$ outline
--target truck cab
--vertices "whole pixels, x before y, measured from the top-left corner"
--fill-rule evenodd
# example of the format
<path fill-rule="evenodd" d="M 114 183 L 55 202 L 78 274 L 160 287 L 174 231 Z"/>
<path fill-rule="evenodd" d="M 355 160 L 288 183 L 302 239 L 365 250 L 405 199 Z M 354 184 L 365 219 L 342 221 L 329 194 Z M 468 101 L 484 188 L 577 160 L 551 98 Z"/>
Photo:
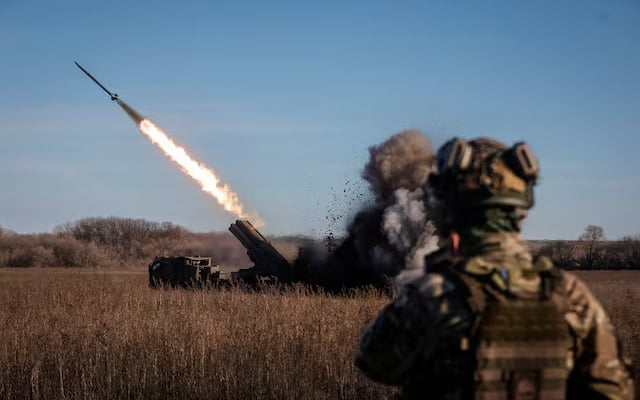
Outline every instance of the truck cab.
<path fill-rule="evenodd" d="M 149 265 L 149 287 L 156 288 L 165 286 L 189 288 L 205 286 L 217 282 L 220 277 L 220 267 L 216 264 L 212 264 L 211 257 L 189 256 L 181 256 L 179 257 L 156 257 Z"/>

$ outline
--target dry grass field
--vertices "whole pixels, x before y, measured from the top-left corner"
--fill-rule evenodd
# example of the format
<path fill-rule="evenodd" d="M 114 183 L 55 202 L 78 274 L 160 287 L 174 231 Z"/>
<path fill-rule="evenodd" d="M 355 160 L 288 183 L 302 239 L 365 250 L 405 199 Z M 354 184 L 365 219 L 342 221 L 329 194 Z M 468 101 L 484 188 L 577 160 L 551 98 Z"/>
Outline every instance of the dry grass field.
<path fill-rule="evenodd" d="M 303 398 L 317 399 L 390 398 L 396 393 L 392 389 L 371 383 L 353 368 L 353 354 L 361 329 L 388 300 L 373 293 L 359 293 L 343 298 L 308 293 L 302 288 L 282 294 L 272 292 L 250 293 L 235 289 L 216 292 L 148 289 L 144 273 L 53 269 L 1 269 L 0 274 L 0 399 L 101 399 L 114 398 L 179 399 L 193 398 L 264 399 Z M 608 310 L 627 348 L 636 361 L 640 361 L 640 272 L 589 272 L 579 274 L 589 282 Z"/>
<path fill-rule="evenodd" d="M 586 282 L 605 308 L 622 342 L 624 351 L 632 360 L 635 368 L 636 397 L 640 399 L 640 277 L 640 271 L 572 271 Z"/>

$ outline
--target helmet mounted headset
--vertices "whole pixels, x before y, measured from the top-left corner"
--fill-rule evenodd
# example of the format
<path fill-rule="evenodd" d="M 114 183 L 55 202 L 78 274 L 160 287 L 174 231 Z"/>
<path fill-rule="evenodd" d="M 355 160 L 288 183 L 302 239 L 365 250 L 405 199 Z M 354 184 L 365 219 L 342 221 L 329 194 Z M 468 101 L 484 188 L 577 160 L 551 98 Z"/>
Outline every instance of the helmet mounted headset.
<path fill-rule="evenodd" d="M 469 141 L 454 137 L 440 148 L 437 155 L 438 173 L 429 180 L 438 198 L 447 202 L 452 211 L 489 206 L 510 206 L 528 209 L 533 206 L 533 188 L 539 175 L 539 164 L 530 147 L 524 142 L 518 142 L 510 148 L 500 142 L 486 138 L 480 138 Z"/>

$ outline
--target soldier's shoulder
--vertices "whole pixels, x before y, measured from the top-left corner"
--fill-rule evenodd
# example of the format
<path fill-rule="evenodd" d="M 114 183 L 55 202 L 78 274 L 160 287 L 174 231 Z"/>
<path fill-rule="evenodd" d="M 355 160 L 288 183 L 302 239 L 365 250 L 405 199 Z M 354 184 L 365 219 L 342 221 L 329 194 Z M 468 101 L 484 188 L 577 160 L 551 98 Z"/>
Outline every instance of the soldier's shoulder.
<path fill-rule="evenodd" d="M 436 272 L 428 272 L 407 282 L 404 286 L 404 291 L 412 292 L 422 297 L 429 298 L 438 298 L 443 296 L 456 290 L 457 286 L 453 280 L 445 274 Z"/>
<path fill-rule="evenodd" d="M 563 287 L 566 295 L 571 302 L 592 302 L 595 298 L 592 293 L 587 284 L 580 278 L 574 273 L 565 271 L 561 271 Z"/>
<path fill-rule="evenodd" d="M 458 273 L 454 267 L 459 260 L 454 257 L 446 246 L 430 254 L 425 257 L 425 273 L 419 276 L 409 283 L 410 285 L 418 290 L 422 295 L 430 297 L 440 297 L 446 294 L 460 289 Z"/>
<path fill-rule="evenodd" d="M 596 297 L 585 282 L 575 274 L 564 271 L 563 276 L 564 290 L 566 298 L 566 304 L 567 308 L 565 318 L 568 323 L 574 332 L 579 337 L 586 337 L 591 330 L 600 326 L 605 326 L 609 324 L 608 317 L 604 309 Z"/>

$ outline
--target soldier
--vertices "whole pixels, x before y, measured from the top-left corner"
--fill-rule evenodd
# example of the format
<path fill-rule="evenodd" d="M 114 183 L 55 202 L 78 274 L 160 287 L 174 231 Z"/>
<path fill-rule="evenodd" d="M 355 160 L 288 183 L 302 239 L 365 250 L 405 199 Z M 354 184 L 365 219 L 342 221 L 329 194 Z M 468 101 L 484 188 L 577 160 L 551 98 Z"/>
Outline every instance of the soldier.
<path fill-rule="evenodd" d="M 620 346 L 606 313 L 584 283 L 573 275 L 559 270 L 545 257 L 533 259 L 519 233 L 522 221 L 533 204 L 533 188 L 538 176 L 538 163 L 526 143 L 519 143 L 510 148 L 494 140 L 481 138 L 468 141 L 453 139 L 440 148 L 437 156 L 438 172 L 429 179 L 428 188 L 440 206 L 439 230 L 449 240 L 442 248 L 425 258 L 426 273 L 404 285 L 396 297 L 364 331 L 356 356 L 356 365 L 371 379 L 383 383 L 401 386 L 404 398 L 457 399 L 634 399 L 634 389 L 628 360 L 622 357 Z"/>

